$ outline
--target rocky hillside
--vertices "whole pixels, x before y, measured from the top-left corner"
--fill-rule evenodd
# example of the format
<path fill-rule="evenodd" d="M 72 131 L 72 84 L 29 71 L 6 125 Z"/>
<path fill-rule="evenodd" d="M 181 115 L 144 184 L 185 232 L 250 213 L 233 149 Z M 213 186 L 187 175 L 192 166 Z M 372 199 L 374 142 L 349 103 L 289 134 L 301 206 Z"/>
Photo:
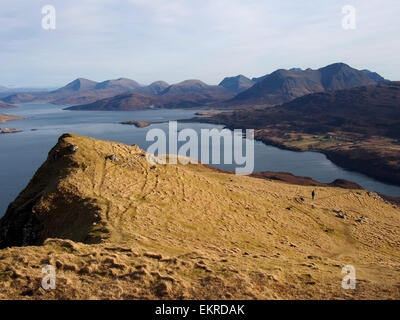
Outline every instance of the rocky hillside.
<path fill-rule="evenodd" d="M 165 299 L 317 299 L 375 299 L 400 298 L 400 212 L 398 208 L 384 201 L 375 194 L 360 190 L 348 190 L 333 188 L 296 186 L 256 178 L 232 175 L 201 165 L 177 165 L 149 164 L 143 151 L 137 147 L 114 142 L 101 141 L 65 133 L 50 152 L 48 158 L 0 221 L 0 272 L 1 279 L 0 298 L 23 299 L 86 299 L 91 298 L 136 299 L 158 298 Z M 57 273 L 57 289 L 48 291 L 40 289 L 41 268 L 48 264 L 54 265 Z M 342 266 L 354 265 L 357 272 L 357 290 L 342 290 Z M 318 197 L 313 201 L 310 194 L 314 187 Z"/>

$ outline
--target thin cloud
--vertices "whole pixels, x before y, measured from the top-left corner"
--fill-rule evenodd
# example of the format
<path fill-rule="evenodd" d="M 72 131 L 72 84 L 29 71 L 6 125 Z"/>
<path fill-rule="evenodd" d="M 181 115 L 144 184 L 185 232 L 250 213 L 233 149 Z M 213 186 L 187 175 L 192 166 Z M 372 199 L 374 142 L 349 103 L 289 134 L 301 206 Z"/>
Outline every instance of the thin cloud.
<path fill-rule="evenodd" d="M 398 39 L 400 8 L 399 0 L 337 0 L 333 1 L 307 0 L 270 1 L 258 0 L 206 0 L 202 1 L 184 0 L 54 0 L 48 1 L 15 0 L 11 3 L 0 3 L 0 43 L 2 47 L 0 58 L 3 62 L 0 84 L 28 86 L 34 84 L 46 86 L 62 85 L 79 76 L 100 80 L 122 76 L 129 77 L 145 84 L 160 79 L 170 82 L 176 82 L 189 78 L 198 78 L 210 83 L 218 83 L 224 77 L 241 73 L 251 77 L 266 74 L 278 68 L 303 67 L 317 68 L 333 62 L 342 61 L 361 68 L 369 68 L 391 79 L 400 79 L 400 67 L 397 56 L 400 49 L 400 44 Z M 52 2 L 57 11 L 57 29 L 52 32 L 41 29 L 41 7 Z M 344 31 L 341 26 L 341 8 L 350 2 L 357 8 L 357 30 Z"/>

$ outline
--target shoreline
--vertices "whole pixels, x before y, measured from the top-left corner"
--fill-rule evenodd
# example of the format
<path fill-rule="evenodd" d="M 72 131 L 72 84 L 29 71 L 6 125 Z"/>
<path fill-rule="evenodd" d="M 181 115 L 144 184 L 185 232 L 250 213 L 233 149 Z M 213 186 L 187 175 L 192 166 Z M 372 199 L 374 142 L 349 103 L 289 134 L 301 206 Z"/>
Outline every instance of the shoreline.
<path fill-rule="evenodd" d="M 395 186 L 400 186 L 400 174 L 395 169 L 389 170 L 384 168 L 379 172 L 376 171 L 377 167 L 371 164 L 371 159 L 353 158 L 351 156 L 346 150 L 327 150 L 320 148 L 316 148 L 304 150 L 298 147 L 289 145 L 275 140 L 269 139 L 259 133 L 262 130 L 255 130 L 255 135 L 254 139 L 263 143 L 269 146 L 273 146 L 285 150 L 297 152 L 316 152 L 324 154 L 327 158 L 329 160 L 336 165 L 342 168 L 363 174 L 382 183 L 391 184 Z M 193 117 L 195 118 L 178 120 L 182 122 L 193 122 L 214 124 L 221 125 L 230 130 L 235 129 L 230 125 L 228 125 L 221 120 L 210 117 L 206 117 L 202 118 L 198 117 Z M 239 126 L 237 129 L 247 129 Z"/>
<path fill-rule="evenodd" d="M 0 124 L 3 124 L 7 122 L 17 120 L 22 120 L 27 118 L 16 116 L 0 113 Z M 18 129 L 12 128 L 7 128 L 9 127 L 1 128 L 0 126 L 0 134 L 17 133 L 18 133 L 23 131 Z"/>

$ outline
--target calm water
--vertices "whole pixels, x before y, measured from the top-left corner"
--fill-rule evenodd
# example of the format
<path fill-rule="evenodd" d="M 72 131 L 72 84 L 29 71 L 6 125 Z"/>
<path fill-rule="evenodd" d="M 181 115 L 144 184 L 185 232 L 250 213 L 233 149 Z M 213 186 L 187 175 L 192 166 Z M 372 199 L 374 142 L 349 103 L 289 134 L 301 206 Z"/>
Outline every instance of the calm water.
<path fill-rule="evenodd" d="M 18 108 L 7 112 L 11 114 L 30 117 L 25 120 L 12 121 L 1 126 L 20 129 L 25 132 L 20 133 L 0 135 L 0 217 L 4 214 L 8 205 L 27 184 L 37 169 L 45 160 L 48 152 L 56 143 L 59 136 L 64 133 L 69 132 L 100 139 L 116 141 L 128 144 L 136 144 L 145 150 L 152 143 L 145 140 L 146 133 L 150 128 L 157 127 L 167 130 L 168 124 L 159 124 L 140 129 L 133 126 L 120 125 L 119 122 L 128 120 L 161 121 L 191 118 L 196 111 L 190 110 L 153 110 L 122 112 L 103 112 L 63 111 L 62 107 L 49 104 L 25 104 Z M 280 149 L 255 142 L 255 171 L 277 171 L 290 172 L 296 175 L 309 177 L 322 182 L 330 182 L 340 177 L 355 182 L 367 189 L 377 191 L 387 195 L 400 196 L 400 187 L 382 183 L 364 175 L 345 170 L 335 165 L 322 154 L 313 152 L 294 152 Z M 198 131 L 202 128 L 222 128 L 222 126 L 194 123 L 181 123 L 178 128 L 192 128 Z M 234 170 L 234 165 L 216 165 L 219 169 Z"/>

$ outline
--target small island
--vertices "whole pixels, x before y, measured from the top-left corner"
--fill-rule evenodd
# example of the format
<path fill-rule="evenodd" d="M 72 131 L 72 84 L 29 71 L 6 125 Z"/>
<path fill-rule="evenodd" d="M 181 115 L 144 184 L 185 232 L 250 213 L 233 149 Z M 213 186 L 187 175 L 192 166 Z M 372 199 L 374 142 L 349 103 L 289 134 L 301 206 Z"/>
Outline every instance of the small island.
<path fill-rule="evenodd" d="M 5 129 L 0 128 L 0 134 L 13 133 L 23 132 L 22 131 L 22 130 L 15 129 L 9 128 L 3 128 Z"/>
<path fill-rule="evenodd" d="M 132 125 L 137 127 L 138 128 L 143 128 L 151 125 L 152 124 L 161 123 L 159 122 L 148 122 L 144 121 L 130 120 L 131 121 L 126 121 L 119 123 L 121 124 L 128 125 Z"/>
<path fill-rule="evenodd" d="M 195 115 L 202 116 L 209 116 L 218 115 L 222 113 L 221 111 L 206 111 L 202 112 L 196 112 Z"/>
<path fill-rule="evenodd" d="M 25 118 L 17 116 L 16 116 L 4 114 L 0 114 L 0 123 L 5 123 L 9 121 L 16 120 L 20 120 Z M 22 130 L 15 129 L 9 128 L 0 128 L 0 134 L 22 132 Z"/>

